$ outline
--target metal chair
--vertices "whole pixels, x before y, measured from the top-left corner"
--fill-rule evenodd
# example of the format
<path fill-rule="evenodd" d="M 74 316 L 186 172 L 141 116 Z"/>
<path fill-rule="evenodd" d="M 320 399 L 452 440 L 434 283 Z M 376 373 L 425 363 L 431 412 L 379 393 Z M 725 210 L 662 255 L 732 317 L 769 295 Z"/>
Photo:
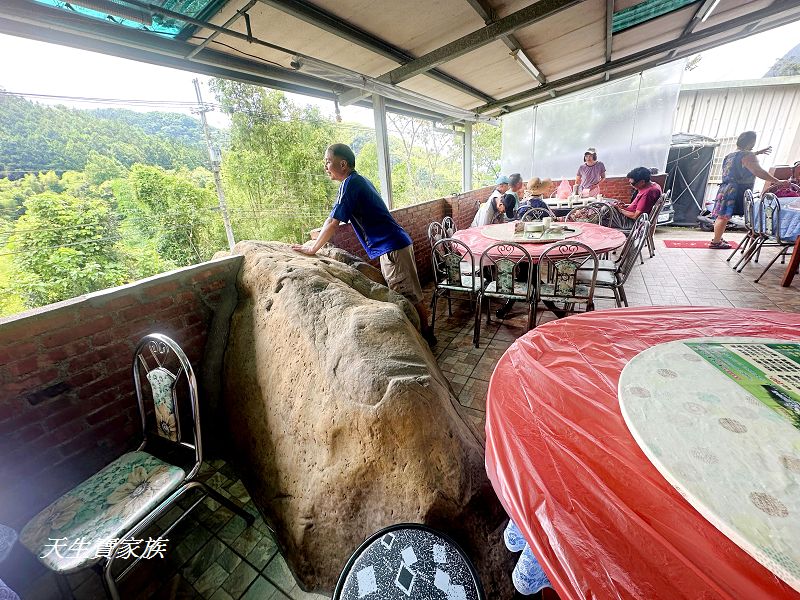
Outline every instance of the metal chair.
<path fill-rule="evenodd" d="M 586 304 L 586 312 L 594 310 L 593 298 L 598 269 L 598 259 L 596 253 L 587 245 L 581 242 L 568 240 L 551 245 L 541 254 L 538 265 L 538 275 L 535 279 L 535 297 L 533 301 L 533 322 L 535 326 L 537 315 L 537 305 L 539 301 L 556 303 L 563 302 L 565 312 L 572 313 L 575 304 Z M 579 271 L 584 273 L 579 278 Z"/>
<path fill-rule="evenodd" d="M 617 307 L 628 306 L 624 286 L 646 241 L 646 237 L 649 226 L 649 218 L 647 214 L 641 214 L 637 219 L 626 242 L 621 251 L 619 257 L 616 261 L 606 260 L 599 260 L 595 284 L 595 292 L 599 289 L 606 289 L 611 290 L 613 296 L 600 296 L 596 294 L 594 298 L 611 298 L 615 300 Z M 591 278 L 590 269 L 579 269 L 579 280 L 584 283 L 589 283 Z"/>
<path fill-rule="evenodd" d="M 380 530 L 365 540 L 349 558 L 340 575 L 331 600 L 402 598 L 458 598 L 464 600 L 485 600 L 485 593 L 474 565 L 460 546 L 447 535 L 420 524 L 408 523 L 394 525 Z"/>
<path fill-rule="evenodd" d="M 533 289 L 531 282 L 534 266 L 528 251 L 521 245 L 509 242 L 501 242 L 489 246 L 481 255 L 479 266 L 482 270 L 486 267 L 491 275 L 490 279 L 481 277 L 481 284 L 476 305 L 473 342 L 475 347 L 479 347 L 480 331 L 480 316 L 483 300 L 486 299 L 487 325 L 491 322 L 491 312 L 490 308 L 491 298 L 506 300 L 524 301 L 529 304 L 528 321 L 528 330 L 532 326 L 532 311 Z"/>
<path fill-rule="evenodd" d="M 442 221 L 442 226 L 444 233 L 445 237 L 452 238 L 454 234 L 458 229 L 452 217 L 446 216 Z"/>
<path fill-rule="evenodd" d="M 750 250 L 756 243 L 761 235 L 755 231 L 754 224 L 754 198 L 752 190 L 746 190 L 743 197 L 744 203 L 744 225 L 746 229 L 746 234 L 738 248 L 735 248 L 726 260 L 729 263 L 738 251 L 742 256 L 732 268 L 737 271 L 739 266 L 746 258 L 749 263 L 750 255 Z"/>
<path fill-rule="evenodd" d="M 569 211 L 565 218 L 565 222 L 583 222 L 599 224 L 602 218 L 602 214 L 600 209 L 592 205 L 575 208 Z"/>
<path fill-rule="evenodd" d="M 435 244 L 432 252 L 433 270 L 435 287 L 431 304 L 431 329 L 434 330 L 438 297 L 446 296 L 448 303 L 448 314 L 452 315 L 451 302 L 451 294 L 455 292 L 468 294 L 470 303 L 474 302 L 478 292 L 480 275 L 476 274 L 476 269 L 472 252 L 467 245 L 456 239 L 445 238 Z"/>
<path fill-rule="evenodd" d="M 63 575 L 89 567 L 102 571 L 107 594 L 114 600 L 119 599 L 116 582 L 125 577 L 145 554 L 146 549 L 117 576 L 112 569 L 114 561 L 134 542 L 144 543 L 137 537 L 171 508 L 181 508 L 181 513 L 160 536 L 165 536 L 208 496 L 253 524 L 255 517 L 196 478 L 203 460 L 197 386 L 193 370 L 185 354 L 173 340 L 160 333 L 146 335 L 137 345 L 133 360 L 133 375 L 144 440 L 135 451 L 126 453 L 62 496 L 30 520 L 20 534 L 20 540 L 48 568 L 55 572 L 63 592 L 70 593 Z M 186 455 L 188 473 L 183 467 L 161 459 L 145 449 L 161 445 L 170 447 L 176 456 L 191 450 L 193 461 Z M 64 555 L 54 551 L 52 540 L 81 541 L 79 552 Z M 203 494 L 185 510 L 176 502 L 195 487 Z"/>
<path fill-rule="evenodd" d="M 612 208 L 608 203 L 602 202 L 593 202 L 588 205 L 589 208 L 593 208 L 598 210 L 600 214 L 599 220 L 598 224 L 604 226 L 609 226 L 611 221 L 611 214 Z"/>
<path fill-rule="evenodd" d="M 773 258 L 753 282 L 758 283 L 763 276 L 781 256 L 785 263 L 785 257 L 794 246 L 795 240 L 787 241 L 781 238 L 781 207 L 779 199 L 773 193 L 766 193 L 759 204 L 758 219 L 756 227 L 762 236 L 758 242 L 757 254 L 765 247 L 777 247 L 781 249 Z"/>
<path fill-rule="evenodd" d="M 659 199 L 653 207 L 649 215 L 649 225 L 646 239 L 650 257 L 652 259 L 655 255 L 654 234 L 658 225 L 658 217 L 665 204 L 668 202 L 671 196 L 671 189 L 661 195 Z"/>
<path fill-rule="evenodd" d="M 537 220 L 541 220 L 546 217 L 549 217 L 555 220 L 556 218 L 555 214 L 548 208 L 537 207 L 535 208 L 530 208 L 521 216 L 519 220 L 523 222 L 528 222 Z"/>

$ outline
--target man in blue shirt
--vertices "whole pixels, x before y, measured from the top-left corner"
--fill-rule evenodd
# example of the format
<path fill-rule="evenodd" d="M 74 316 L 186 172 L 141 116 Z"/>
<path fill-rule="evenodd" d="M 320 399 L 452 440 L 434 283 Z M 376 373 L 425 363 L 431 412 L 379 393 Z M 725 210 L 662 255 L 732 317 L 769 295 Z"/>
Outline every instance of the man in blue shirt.
<path fill-rule="evenodd" d="M 331 239 L 340 223 L 351 223 L 356 235 L 370 259 L 379 258 L 381 270 L 389 288 L 405 296 L 414 306 L 420 317 L 422 335 L 432 346 L 437 342 L 428 324 L 428 312 L 423 300 L 423 296 L 416 268 L 411 238 L 394 219 L 372 183 L 355 171 L 355 154 L 346 144 L 333 144 L 325 152 L 325 169 L 330 178 L 341 183 L 335 204 L 316 240 L 304 246 L 294 245 L 295 250 L 312 256 Z"/>

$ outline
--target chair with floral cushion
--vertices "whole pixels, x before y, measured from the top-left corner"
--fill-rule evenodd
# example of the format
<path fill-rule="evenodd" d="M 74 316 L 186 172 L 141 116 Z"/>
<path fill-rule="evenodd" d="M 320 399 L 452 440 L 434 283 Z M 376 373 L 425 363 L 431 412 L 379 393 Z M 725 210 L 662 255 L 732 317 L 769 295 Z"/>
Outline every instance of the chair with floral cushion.
<path fill-rule="evenodd" d="M 442 226 L 444 233 L 445 237 L 452 238 L 454 233 L 458 230 L 457 226 L 453 218 L 447 215 L 442 221 Z"/>
<path fill-rule="evenodd" d="M 591 247 L 581 242 L 568 240 L 552 244 L 541 254 L 538 265 L 538 274 L 535 278 L 535 296 L 533 300 L 533 326 L 537 321 L 537 302 L 564 303 L 564 312 L 573 313 L 575 304 L 584 304 L 586 312 L 594 310 L 593 299 L 598 270 L 598 257 Z"/>
<path fill-rule="evenodd" d="M 190 490 L 199 488 L 203 494 L 178 516 L 157 540 L 147 540 L 147 545 L 162 539 L 194 508 L 208 496 L 244 518 L 249 525 L 255 521 L 253 516 L 196 478 L 203 461 L 197 386 L 193 370 L 185 354 L 172 339 L 154 332 L 144 337 L 137 346 L 133 361 L 133 376 L 144 438 L 136 450 L 123 455 L 52 503 L 29 521 L 20 534 L 20 541 L 47 567 L 55 572 L 63 593 L 71 597 L 64 575 L 89 567 L 102 571 L 107 593 L 113 600 L 119 597 L 116 583 L 130 572 L 140 559 L 133 560 L 117 577 L 112 570 L 113 561 L 135 542 L 146 543 L 137 537 L 175 505 Z M 168 462 L 151 454 L 152 448 L 161 446 L 174 452 L 176 457 L 185 454 L 185 465 L 181 459 Z M 147 548 L 139 546 L 136 556 L 143 557 Z"/>
<path fill-rule="evenodd" d="M 528 321 L 528 330 L 531 326 L 533 313 L 531 304 L 533 297 L 533 288 L 531 284 L 531 279 L 534 266 L 529 253 L 523 246 L 510 242 L 501 242 L 490 245 L 481 255 L 479 265 L 482 271 L 486 272 L 487 277 L 480 277 L 480 287 L 476 304 L 473 343 L 475 348 L 479 348 L 480 334 L 480 324 L 482 301 L 486 301 L 487 326 L 491 321 L 490 302 L 492 298 L 503 300 L 523 301 L 529 304 Z"/>

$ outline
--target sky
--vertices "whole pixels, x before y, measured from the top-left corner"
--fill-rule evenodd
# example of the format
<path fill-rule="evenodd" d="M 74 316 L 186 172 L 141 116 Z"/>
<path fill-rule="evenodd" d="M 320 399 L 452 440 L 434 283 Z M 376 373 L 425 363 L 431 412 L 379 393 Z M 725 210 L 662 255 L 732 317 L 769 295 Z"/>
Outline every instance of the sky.
<path fill-rule="evenodd" d="M 15 58 L 4 61 L 0 76 L 0 86 L 10 92 L 43 95 L 153 101 L 145 107 L 141 106 L 137 110 L 157 110 L 191 112 L 188 107 L 173 103 L 189 103 L 197 101 L 192 79 L 200 78 L 204 101 L 214 101 L 213 95 L 207 88 L 207 77 L 188 72 L 0 34 L 0 56 Z M 800 42 L 800 21 L 704 52 L 698 66 L 684 75 L 684 83 L 695 83 L 754 78 L 762 77 L 775 61 Z M 373 127 L 372 110 L 358 107 L 342 107 L 342 119 Z M 334 115 L 333 102 L 292 95 L 294 102 L 316 104 L 327 114 Z M 77 108 L 90 108 L 121 105 L 54 100 L 35 99 L 40 102 L 65 104 Z M 210 124 L 224 128 L 230 121 L 216 110 L 207 114 Z"/>

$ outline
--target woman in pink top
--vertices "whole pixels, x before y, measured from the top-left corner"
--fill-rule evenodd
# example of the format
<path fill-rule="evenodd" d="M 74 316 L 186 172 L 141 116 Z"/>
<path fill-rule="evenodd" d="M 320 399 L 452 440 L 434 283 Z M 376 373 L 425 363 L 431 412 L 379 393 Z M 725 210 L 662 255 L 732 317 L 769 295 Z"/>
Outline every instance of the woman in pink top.
<path fill-rule="evenodd" d="M 651 171 L 645 167 L 637 167 L 627 174 L 628 183 L 637 191 L 635 198 L 628 205 L 619 201 L 613 205 L 611 224 L 612 227 L 625 230 L 631 229 L 636 219 L 643 213 L 650 214 L 653 208 L 658 201 L 662 193 L 661 187 L 657 183 L 650 181 Z"/>

